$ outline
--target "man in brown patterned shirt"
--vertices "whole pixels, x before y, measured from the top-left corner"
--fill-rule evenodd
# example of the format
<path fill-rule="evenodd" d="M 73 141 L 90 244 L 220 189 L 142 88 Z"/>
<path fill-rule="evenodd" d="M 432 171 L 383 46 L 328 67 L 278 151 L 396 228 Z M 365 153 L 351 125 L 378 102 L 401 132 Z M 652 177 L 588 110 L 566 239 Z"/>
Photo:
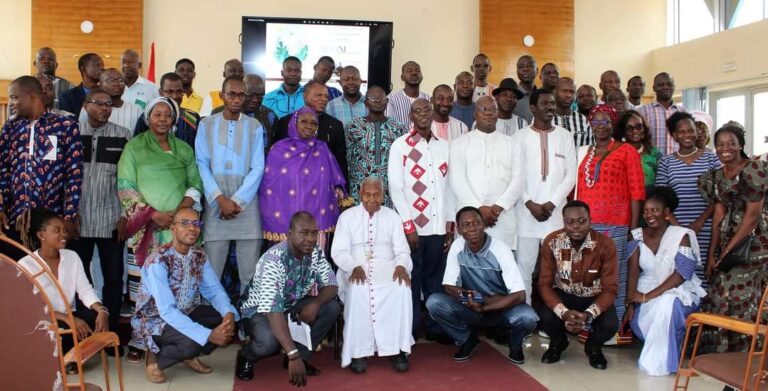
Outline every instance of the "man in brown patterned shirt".
<path fill-rule="evenodd" d="M 543 303 L 535 308 L 540 318 L 539 327 L 551 337 L 549 348 L 542 357 L 542 363 L 553 363 L 559 361 L 562 351 L 568 347 L 567 331 L 575 334 L 585 329 L 591 331 L 585 345 L 585 352 L 593 369 L 607 369 L 607 362 L 601 351 L 601 346 L 615 334 L 618 323 L 614 305 L 618 279 L 617 258 L 615 244 L 610 238 L 590 228 L 589 206 L 581 201 L 571 201 L 563 207 L 564 228 L 549 234 L 544 240 L 541 248 L 539 270 L 538 291 Z"/>

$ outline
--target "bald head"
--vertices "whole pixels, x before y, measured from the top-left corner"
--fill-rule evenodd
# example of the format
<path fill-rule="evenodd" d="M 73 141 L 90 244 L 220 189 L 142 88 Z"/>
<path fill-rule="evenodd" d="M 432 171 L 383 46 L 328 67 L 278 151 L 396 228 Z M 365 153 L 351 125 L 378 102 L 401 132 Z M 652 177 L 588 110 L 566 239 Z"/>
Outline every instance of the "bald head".
<path fill-rule="evenodd" d="M 8 106 L 11 114 L 30 120 L 36 120 L 45 110 L 45 103 L 43 95 L 42 85 L 37 78 L 30 76 L 23 76 L 14 80 L 8 87 L 9 102 Z"/>
<path fill-rule="evenodd" d="M 141 58 L 138 52 L 132 49 L 127 49 L 121 56 L 121 67 L 123 75 L 126 85 L 132 86 L 138 78 L 140 73 L 140 69 L 142 66 Z"/>

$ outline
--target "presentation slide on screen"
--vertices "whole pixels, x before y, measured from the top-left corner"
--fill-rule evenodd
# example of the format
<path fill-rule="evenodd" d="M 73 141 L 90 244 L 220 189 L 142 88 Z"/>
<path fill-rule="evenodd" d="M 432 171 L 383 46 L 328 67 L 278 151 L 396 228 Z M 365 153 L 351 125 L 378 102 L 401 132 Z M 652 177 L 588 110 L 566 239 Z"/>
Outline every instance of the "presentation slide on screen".
<path fill-rule="evenodd" d="M 268 23 L 266 27 L 266 48 L 264 58 L 258 60 L 260 68 L 265 70 L 266 86 L 267 91 L 277 88 L 282 81 L 281 73 L 283 60 L 289 56 L 294 56 L 300 59 L 303 65 L 302 74 L 302 84 L 312 78 L 314 72 L 313 67 L 319 58 L 326 55 L 334 59 L 337 67 L 352 65 L 359 69 L 363 83 L 361 90 L 365 91 L 365 83 L 368 79 L 369 27 L 365 26 L 340 26 L 332 25 L 302 24 Z M 338 82 L 338 76 L 334 74 L 328 84 L 340 89 Z"/>

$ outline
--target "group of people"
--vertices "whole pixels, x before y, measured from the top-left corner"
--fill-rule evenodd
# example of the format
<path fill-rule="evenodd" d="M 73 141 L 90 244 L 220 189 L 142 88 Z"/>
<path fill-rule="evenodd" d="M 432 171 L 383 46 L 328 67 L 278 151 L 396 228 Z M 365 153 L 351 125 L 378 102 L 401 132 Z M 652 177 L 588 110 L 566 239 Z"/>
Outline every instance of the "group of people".
<path fill-rule="evenodd" d="M 583 335 L 590 366 L 607 369 L 602 345 L 620 343 L 630 329 L 644 344 L 638 367 L 653 376 L 676 372 L 687 314 L 699 310 L 753 320 L 765 282 L 768 247 L 767 160 L 745 154 L 745 128 L 729 122 L 714 133 L 714 150 L 709 149 L 711 118 L 673 103 L 674 79 L 665 72 L 653 77 L 654 102 L 642 104 L 646 82 L 638 75 L 628 80 L 625 96 L 616 71 L 604 71 L 597 89 L 560 76 L 556 63 L 539 67 L 531 55 L 517 60 L 517 80 L 505 78 L 496 87 L 487 81 L 491 59 L 479 53 L 451 85 L 439 84 L 430 95 L 422 91 L 420 64 L 410 60 L 401 67 L 402 88 L 388 94 L 382 86 L 368 85 L 363 94 L 359 70 L 351 65 L 337 69 L 331 57 L 320 57 L 310 80 L 302 85 L 302 61 L 288 56 L 283 62 L 281 85 L 268 94 L 259 75 L 244 75 L 242 63 L 235 59 L 225 62 L 221 88 L 202 97 L 193 90 L 195 63 L 183 58 L 155 84 L 140 77 L 141 58 L 131 49 L 121 56 L 122 69 L 106 68 L 97 54 L 82 55 L 77 63 L 83 82 L 75 86 L 57 76 L 55 51 L 44 47 L 36 53 L 37 75 L 19 77 L 9 85 L 10 115 L 0 134 L 0 223 L 3 234 L 23 242 L 48 264 L 76 309 L 78 334 L 117 328 L 124 292 L 124 262 L 128 267 L 127 295 L 133 304 L 129 361 L 145 359 L 148 380 L 165 382 L 163 369 L 180 362 L 200 374 L 213 371 L 197 357 L 238 338 L 242 343 L 235 370 L 239 379 L 252 380 L 254 363 L 282 351 L 292 385 L 320 372 L 307 361 L 343 312 L 342 366 L 363 374 L 370 356 L 388 356 L 395 371 L 408 371 L 411 347 L 418 338 L 459 346 L 453 360 L 466 362 L 479 347 L 481 327 L 509 347 L 508 361 L 524 364 L 523 340 L 537 328 L 551 340 L 541 362 L 556 363 L 569 343 L 567 332 Z M 710 329 L 704 339 L 710 351 L 740 351 L 748 348 L 745 338 Z M 231 301 L 221 283 L 227 261 L 235 258 L 240 299 Z M 96 247 L 105 283 L 100 300 L 94 292 L 89 268 Z M 748 239 L 748 258 L 726 270 L 722 263 Z M 19 260 L 25 255 L 3 245 L 0 251 Z M 336 72 L 341 91 L 327 84 Z M 23 267 L 36 265 L 26 256 Z"/>

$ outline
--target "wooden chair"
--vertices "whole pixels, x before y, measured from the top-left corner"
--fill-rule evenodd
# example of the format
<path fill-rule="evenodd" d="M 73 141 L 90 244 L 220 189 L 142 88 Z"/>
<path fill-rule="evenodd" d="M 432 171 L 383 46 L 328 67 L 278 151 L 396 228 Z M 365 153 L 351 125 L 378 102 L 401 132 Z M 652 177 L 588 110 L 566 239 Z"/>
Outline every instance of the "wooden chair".
<path fill-rule="evenodd" d="M 41 270 L 33 274 L 18 265 L 16 261 L 0 253 L 0 312 L 7 317 L 4 322 L 0 322 L 3 331 L 1 335 L 3 340 L 2 346 L 15 346 L 16 355 L 7 355 L 0 362 L 1 369 L 8 372 L 2 375 L 4 387 L 11 386 L 7 389 L 77 389 L 83 390 L 99 388 L 91 384 L 85 383 L 83 364 L 97 353 L 101 353 L 102 362 L 107 390 L 111 389 L 109 377 L 109 368 L 105 349 L 113 347 L 115 354 L 115 362 L 118 375 L 120 390 L 124 389 L 121 364 L 119 357 L 119 338 L 114 332 L 106 332 L 96 333 L 80 341 L 75 331 L 73 311 L 67 300 L 63 300 L 66 306 L 68 329 L 60 328 L 50 299 L 36 278 L 46 273 L 52 281 L 57 282 L 56 278 L 48 269 L 45 262 L 14 241 L 0 234 L 0 240 L 20 249 L 32 257 L 39 265 Z M 64 354 L 55 354 L 62 351 L 62 335 L 71 335 L 74 345 L 72 349 Z M 65 368 L 68 363 L 75 363 L 78 369 L 77 382 L 71 382 Z M 26 303 L 37 301 L 37 305 L 19 307 L 25 292 L 34 297 L 26 299 Z M 61 286 L 56 282 L 57 293 L 64 297 Z M 39 333 L 48 338 L 48 343 L 41 342 Z M 58 365 L 50 366 L 54 357 L 58 357 Z M 31 362 L 26 361 L 27 356 L 37 358 Z M 31 382 L 45 386 L 29 386 Z"/>
<path fill-rule="evenodd" d="M 687 390 L 691 376 L 706 375 L 735 388 L 742 390 L 768 390 L 768 372 L 765 368 L 766 360 L 766 334 L 768 334 L 768 324 L 763 323 L 763 318 L 767 311 L 766 304 L 768 297 L 768 288 L 767 286 L 760 302 L 756 322 L 751 322 L 735 319 L 727 316 L 707 313 L 694 313 L 688 317 L 686 323 L 687 327 L 681 356 L 675 382 L 675 389 Z M 750 336 L 751 340 L 749 352 L 737 352 L 715 353 L 697 355 L 701 334 L 705 326 L 714 327 Z M 690 358 L 686 359 L 685 347 L 689 345 L 689 339 L 694 332 L 696 336 Z"/>

